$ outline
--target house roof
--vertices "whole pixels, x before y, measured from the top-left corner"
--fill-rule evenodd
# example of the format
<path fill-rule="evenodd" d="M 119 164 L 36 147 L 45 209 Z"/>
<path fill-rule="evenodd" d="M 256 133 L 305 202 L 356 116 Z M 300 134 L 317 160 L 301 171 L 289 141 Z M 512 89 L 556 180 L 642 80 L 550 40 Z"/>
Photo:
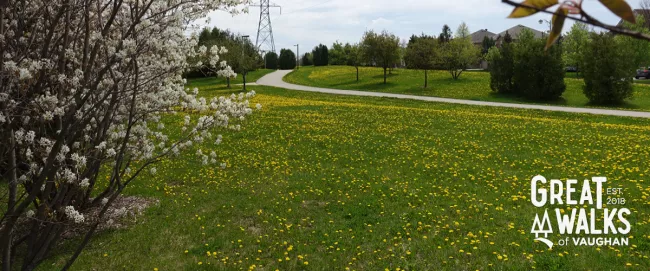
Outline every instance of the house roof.
<path fill-rule="evenodd" d="M 524 29 L 527 29 L 533 32 L 535 38 L 543 38 L 545 34 L 543 32 L 536 30 L 532 28 L 521 25 L 517 25 L 498 34 L 498 36 L 502 37 L 505 36 L 506 32 L 509 33 L 512 38 L 516 40 L 521 33 Z"/>
<path fill-rule="evenodd" d="M 480 30 L 475 32 L 471 34 L 471 39 L 473 44 L 481 43 L 484 39 L 485 37 L 492 38 L 496 38 L 497 35 L 496 34 L 491 32 L 486 29 L 482 29 Z"/>

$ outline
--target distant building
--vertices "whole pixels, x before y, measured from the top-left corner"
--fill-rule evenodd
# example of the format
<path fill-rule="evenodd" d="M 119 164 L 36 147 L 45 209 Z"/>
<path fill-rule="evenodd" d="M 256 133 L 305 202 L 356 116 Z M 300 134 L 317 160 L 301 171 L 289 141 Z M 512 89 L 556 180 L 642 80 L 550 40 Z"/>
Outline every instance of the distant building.
<path fill-rule="evenodd" d="M 478 31 L 471 34 L 471 37 L 470 35 L 473 44 L 476 45 L 482 45 L 483 40 L 487 37 L 488 38 L 496 39 L 497 34 L 491 32 L 486 29 L 482 29 Z"/>
<path fill-rule="evenodd" d="M 483 44 L 482 43 L 485 38 L 492 38 L 496 43 L 497 48 L 501 45 L 507 32 L 511 36 L 513 41 L 516 41 L 523 30 L 526 29 L 530 30 L 536 38 L 544 38 L 546 34 L 543 32 L 536 30 L 532 28 L 521 25 L 517 25 L 502 32 L 498 34 L 492 33 L 486 29 L 482 29 L 471 34 L 471 39 L 473 44 L 478 47 L 482 48 Z M 488 65 L 487 60 L 481 60 L 481 62 L 477 64 L 472 66 L 471 68 L 482 69 L 487 69 Z"/>
<path fill-rule="evenodd" d="M 528 29 L 529 30 L 533 33 L 535 38 L 544 38 L 546 34 L 546 33 L 536 30 L 532 28 L 521 25 L 517 25 L 498 34 L 496 38 L 495 38 L 497 46 L 501 45 L 506 34 L 507 33 L 511 36 L 513 41 L 517 41 L 519 36 L 523 31 L 524 29 Z"/>

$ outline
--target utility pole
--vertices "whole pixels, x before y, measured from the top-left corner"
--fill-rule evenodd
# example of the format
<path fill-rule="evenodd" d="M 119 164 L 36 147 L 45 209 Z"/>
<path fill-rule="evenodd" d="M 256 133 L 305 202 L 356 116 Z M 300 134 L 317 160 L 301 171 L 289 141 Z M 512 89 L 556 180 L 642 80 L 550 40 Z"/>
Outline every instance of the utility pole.
<path fill-rule="evenodd" d="M 270 8 L 275 7 L 280 8 L 280 15 L 281 13 L 281 6 L 275 4 L 271 4 L 269 0 L 260 0 L 259 4 L 250 5 L 250 7 L 260 7 L 260 17 L 258 27 L 257 37 L 255 46 L 259 51 L 263 45 L 267 52 L 276 52 L 275 47 L 270 14 Z"/>
<path fill-rule="evenodd" d="M 247 72 L 246 61 L 247 63 L 245 56 L 246 50 L 248 47 L 245 41 L 245 39 L 249 39 L 249 35 L 245 35 L 243 36 L 242 37 L 242 58 L 241 62 L 243 81 L 243 91 L 246 91 L 246 77 L 248 70 Z"/>
<path fill-rule="evenodd" d="M 299 48 L 299 44 L 295 44 L 297 45 L 293 45 L 297 47 L 297 69 L 301 68 L 300 67 L 300 59 Z"/>

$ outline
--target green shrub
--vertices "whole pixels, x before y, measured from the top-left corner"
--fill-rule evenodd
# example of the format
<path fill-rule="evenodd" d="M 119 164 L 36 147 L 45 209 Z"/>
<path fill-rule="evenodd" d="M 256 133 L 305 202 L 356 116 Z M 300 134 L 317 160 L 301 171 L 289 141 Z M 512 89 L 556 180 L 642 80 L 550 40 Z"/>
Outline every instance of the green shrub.
<path fill-rule="evenodd" d="M 285 70 L 290 69 L 294 69 L 296 66 L 296 57 L 292 50 L 286 49 L 282 49 L 280 53 L 279 62 L 279 68 Z"/>
<path fill-rule="evenodd" d="M 605 34 L 592 34 L 591 38 L 583 52 L 584 56 L 583 72 L 585 85 L 584 88 L 584 93 L 592 104 L 618 104 L 623 102 L 626 98 L 631 98 L 633 94 L 632 81 L 632 77 L 635 71 L 631 63 L 630 57 L 626 54 L 621 45 L 613 36 Z"/>
<path fill-rule="evenodd" d="M 265 55 L 264 63 L 265 62 L 266 69 L 278 69 L 278 57 L 277 53 L 273 52 L 270 52 Z"/>
<path fill-rule="evenodd" d="M 512 44 L 508 43 L 504 43 L 500 48 L 494 47 L 490 48 L 486 57 L 489 63 L 490 81 L 490 87 L 495 92 L 505 94 L 510 94 L 514 93 L 514 83 L 513 79 L 514 71 L 514 62 Z"/>
<path fill-rule="evenodd" d="M 566 89 L 564 78 L 566 73 L 562 56 L 561 44 L 556 44 L 546 51 L 544 49 L 546 43 L 546 39 L 536 39 L 531 31 L 524 31 L 519 35 L 519 39 L 514 46 L 514 70 L 513 77 L 515 89 L 517 94 L 532 100 L 552 100 L 561 97 Z"/>
<path fill-rule="evenodd" d="M 329 61 L 329 56 L 328 47 L 322 44 L 320 44 L 313 49 L 312 53 L 314 66 L 327 66 Z"/>

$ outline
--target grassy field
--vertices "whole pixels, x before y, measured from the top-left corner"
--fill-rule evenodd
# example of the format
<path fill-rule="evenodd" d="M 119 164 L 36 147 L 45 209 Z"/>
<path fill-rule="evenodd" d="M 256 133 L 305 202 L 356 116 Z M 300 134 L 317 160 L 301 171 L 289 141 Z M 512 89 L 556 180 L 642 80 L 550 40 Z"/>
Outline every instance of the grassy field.
<path fill-rule="evenodd" d="M 199 158 L 189 155 L 159 164 L 156 176 L 145 175 L 127 190 L 127 194 L 159 199 L 159 205 L 152 207 L 128 229 L 100 233 L 73 266 L 75 270 L 355 270 L 543 270 L 625 269 L 648 270 L 650 266 L 649 188 L 645 179 L 650 172 L 646 162 L 650 159 L 650 120 L 467 106 L 386 99 L 345 97 L 254 86 L 259 95 L 252 102 L 264 104 L 264 109 L 248 119 L 239 133 L 224 133 L 224 144 L 218 146 L 210 142 L 194 146 L 205 150 L 215 150 L 229 166 L 223 170 L 217 167 L 201 167 Z M 529 179 L 538 173 L 553 178 L 608 176 L 612 186 L 624 188 L 632 214 L 631 247 L 559 247 L 549 250 L 529 233 L 536 210 L 529 201 Z M 201 81 L 196 84 L 205 96 L 228 95 L 230 90 Z M 65 247 L 43 269 L 57 269 L 68 252 Z M 167 127 L 178 131 L 183 115 L 166 118 Z M 470 81 L 481 74 L 468 73 L 463 80 Z"/>
<path fill-rule="evenodd" d="M 360 81 L 356 82 L 356 71 L 354 67 L 342 66 L 312 67 L 302 67 L 286 76 L 284 80 L 291 83 L 303 85 L 330 88 L 373 91 L 452 98 L 487 101 L 525 103 L 538 103 L 529 100 L 496 94 L 491 91 L 489 84 L 489 72 L 464 72 L 458 81 L 454 81 L 447 71 L 429 71 L 429 87 L 424 89 L 424 72 L 417 70 L 397 69 L 389 76 L 387 84 L 383 84 L 383 73 L 381 69 L 365 67 L 360 69 Z M 584 96 L 582 88 L 584 84 L 582 79 L 575 79 L 573 74 L 569 74 L 565 81 L 568 88 L 560 100 L 541 103 L 545 104 L 580 107 L 593 107 L 588 104 L 588 99 Z M 634 84 L 635 91 L 634 97 L 625 104 L 615 107 L 624 109 L 650 111 L 650 85 L 642 84 Z"/>

